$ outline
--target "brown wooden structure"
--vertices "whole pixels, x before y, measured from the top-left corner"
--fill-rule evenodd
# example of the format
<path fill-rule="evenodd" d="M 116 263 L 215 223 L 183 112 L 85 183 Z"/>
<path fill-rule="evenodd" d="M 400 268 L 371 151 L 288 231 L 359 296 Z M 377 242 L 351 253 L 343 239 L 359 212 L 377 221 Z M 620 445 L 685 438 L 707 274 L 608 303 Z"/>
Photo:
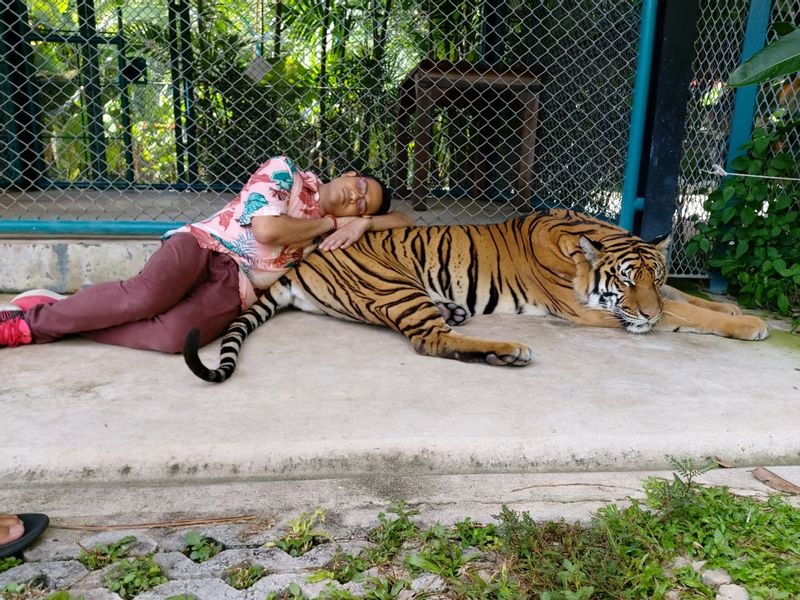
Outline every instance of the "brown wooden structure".
<path fill-rule="evenodd" d="M 532 180 L 538 105 L 538 94 L 541 89 L 541 67 L 533 65 L 485 65 L 463 62 L 436 61 L 424 59 L 400 85 L 398 97 L 398 148 L 396 170 L 399 194 L 407 193 L 406 185 L 410 143 L 414 141 L 412 199 L 415 210 L 426 210 L 425 198 L 430 194 L 428 182 L 433 140 L 431 131 L 435 107 L 446 109 L 450 107 L 472 111 L 476 126 L 473 132 L 474 143 L 470 144 L 473 189 L 486 190 L 487 159 L 493 142 L 493 132 L 489 130 L 488 114 L 501 110 L 517 99 L 521 107 L 514 204 L 520 207 L 527 206 L 532 193 Z M 411 118 L 415 114 L 416 127 L 411 126 Z"/>

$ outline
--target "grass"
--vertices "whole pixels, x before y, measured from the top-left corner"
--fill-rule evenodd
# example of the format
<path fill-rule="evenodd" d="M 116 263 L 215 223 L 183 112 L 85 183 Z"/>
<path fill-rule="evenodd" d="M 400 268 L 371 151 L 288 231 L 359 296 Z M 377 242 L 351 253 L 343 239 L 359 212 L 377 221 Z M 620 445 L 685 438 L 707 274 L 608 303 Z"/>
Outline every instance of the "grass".
<path fill-rule="evenodd" d="M 645 501 L 632 500 L 628 507 L 607 506 L 587 525 L 559 521 L 538 523 L 527 513 L 517 513 L 504 506 L 496 517 L 497 524 L 481 525 L 466 519 L 449 528 L 438 524 L 422 532 L 410 521 L 407 506 L 395 507 L 398 518 L 379 517 L 381 524 L 369 534 L 375 546 L 353 556 L 340 553 L 310 580 L 359 581 L 367 568 L 391 564 L 397 578 L 391 583 L 399 590 L 422 572 L 434 573 L 444 581 L 447 598 L 513 600 L 659 599 L 672 589 L 681 593 L 681 599 L 715 598 L 716 591 L 702 584 L 700 574 L 688 566 L 676 569 L 670 568 L 678 558 L 705 562 L 704 569 L 719 568 L 728 572 L 736 583 L 748 589 L 752 600 L 800 599 L 800 511 L 775 494 L 766 501 L 732 495 L 726 488 L 699 486 L 693 479 L 710 467 L 695 467 L 688 463 L 675 462 L 679 472 L 672 480 L 652 479 L 645 481 Z M 391 598 L 391 586 L 386 583 L 381 596 L 367 595 L 363 598 Z"/>

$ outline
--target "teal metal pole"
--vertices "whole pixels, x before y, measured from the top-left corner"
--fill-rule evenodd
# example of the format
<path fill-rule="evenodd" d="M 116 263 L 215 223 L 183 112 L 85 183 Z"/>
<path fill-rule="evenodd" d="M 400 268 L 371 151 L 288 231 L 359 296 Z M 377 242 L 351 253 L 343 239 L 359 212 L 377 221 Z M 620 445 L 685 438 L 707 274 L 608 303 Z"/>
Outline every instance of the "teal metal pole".
<path fill-rule="evenodd" d="M 752 133 L 754 118 L 756 113 L 759 85 L 753 84 L 748 86 L 737 88 L 735 93 L 734 108 L 732 119 L 731 133 L 729 138 L 726 170 L 730 171 L 732 161 L 744 152 L 739 148 L 748 141 Z M 763 0 L 751 0 L 744 40 L 740 64 L 764 47 L 769 27 L 772 2 Z"/>
<path fill-rule="evenodd" d="M 5 234 L 84 235 L 94 235 L 117 236 L 134 235 L 159 237 L 169 230 L 180 227 L 183 223 L 159 221 L 95 221 L 41 220 L 0 220 L 0 235 Z"/>
<path fill-rule="evenodd" d="M 641 209 L 644 200 L 637 197 L 639 175 L 642 162 L 642 151 L 652 63 L 656 24 L 657 0 L 643 0 L 640 38 L 634 87 L 628 150 L 623 185 L 619 225 L 630 232 L 633 228 L 635 209 Z"/>

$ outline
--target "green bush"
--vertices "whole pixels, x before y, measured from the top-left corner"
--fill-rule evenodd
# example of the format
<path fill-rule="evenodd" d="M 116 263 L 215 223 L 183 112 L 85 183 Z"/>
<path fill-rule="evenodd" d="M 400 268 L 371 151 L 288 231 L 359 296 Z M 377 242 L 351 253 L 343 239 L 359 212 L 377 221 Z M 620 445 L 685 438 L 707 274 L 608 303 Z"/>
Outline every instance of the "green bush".
<path fill-rule="evenodd" d="M 709 256 L 708 265 L 719 269 L 742 305 L 770 310 L 793 318 L 795 329 L 800 323 L 800 207 L 800 183 L 796 179 L 800 170 L 793 157 L 782 149 L 787 137 L 800 134 L 800 121 L 777 125 L 774 129 L 756 128 L 750 140 L 744 147 L 746 154 L 733 160 L 734 172 L 761 177 L 726 177 L 718 189 L 710 194 L 704 205 L 708 215 L 707 221 L 696 220 L 697 233 L 685 248 L 689 257 L 701 252 Z"/>

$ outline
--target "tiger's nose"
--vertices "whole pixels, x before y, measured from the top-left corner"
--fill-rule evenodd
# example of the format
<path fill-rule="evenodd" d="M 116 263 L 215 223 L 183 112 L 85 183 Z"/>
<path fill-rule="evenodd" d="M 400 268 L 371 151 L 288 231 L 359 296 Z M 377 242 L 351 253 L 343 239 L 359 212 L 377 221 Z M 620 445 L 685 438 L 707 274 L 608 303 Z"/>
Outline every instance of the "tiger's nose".
<path fill-rule="evenodd" d="M 649 320 L 652 316 L 652 314 L 644 310 L 641 310 L 640 308 L 640 315 L 644 318 Z"/>

